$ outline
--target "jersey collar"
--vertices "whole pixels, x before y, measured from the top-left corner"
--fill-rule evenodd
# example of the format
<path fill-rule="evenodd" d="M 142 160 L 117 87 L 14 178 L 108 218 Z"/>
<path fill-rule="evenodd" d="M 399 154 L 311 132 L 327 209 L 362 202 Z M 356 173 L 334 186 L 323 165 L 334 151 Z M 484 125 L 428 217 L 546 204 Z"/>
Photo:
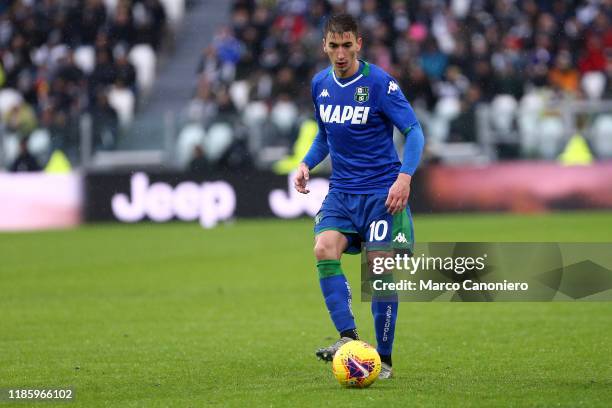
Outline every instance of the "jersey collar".
<path fill-rule="evenodd" d="M 331 73 L 333 78 L 337 85 L 343 88 L 348 86 L 356 82 L 363 77 L 369 75 L 370 70 L 370 66 L 368 62 L 360 59 L 359 60 L 361 68 L 354 76 L 354 78 L 348 80 L 347 82 L 343 83 L 339 81 L 334 72 L 333 67 L 331 69 Z"/>

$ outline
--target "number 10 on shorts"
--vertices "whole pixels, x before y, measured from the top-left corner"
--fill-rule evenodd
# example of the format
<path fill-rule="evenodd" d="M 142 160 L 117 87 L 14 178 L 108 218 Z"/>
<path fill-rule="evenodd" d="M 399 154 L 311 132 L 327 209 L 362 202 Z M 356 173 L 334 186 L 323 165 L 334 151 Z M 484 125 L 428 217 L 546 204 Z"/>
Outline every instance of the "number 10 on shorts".
<path fill-rule="evenodd" d="M 373 221 L 369 227 L 370 231 L 369 236 L 369 242 L 378 241 L 382 241 L 387 236 L 388 228 L 388 222 L 385 220 L 381 220 L 377 221 Z"/>

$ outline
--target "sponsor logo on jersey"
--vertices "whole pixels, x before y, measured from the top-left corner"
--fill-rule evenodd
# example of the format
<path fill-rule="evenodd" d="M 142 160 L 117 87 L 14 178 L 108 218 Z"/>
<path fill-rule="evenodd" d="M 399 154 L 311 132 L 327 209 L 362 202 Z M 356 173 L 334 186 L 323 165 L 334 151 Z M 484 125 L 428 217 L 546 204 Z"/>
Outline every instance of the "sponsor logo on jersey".
<path fill-rule="evenodd" d="M 323 123 L 334 123 L 343 124 L 347 122 L 351 124 L 366 124 L 367 122 L 370 107 L 356 106 L 325 105 L 321 104 L 319 107 L 319 114 Z"/>
<path fill-rule="evenodd" d="M 330 96 L 327 89 L 322 89 L 324 90 L 320 93 L 319 97 L 322 98 L 326 97 L 330 97 Z"/>
<path fill-rule="evenodd" d="M 369 98 L 369 88 L 364 86 L 356 87 L 356 91 L 354 97 L 355 101 L 359 103 L 363 103 L 367 101 Z"/>
<path fill-rule="evenodd" d="M 387 95 L 388 94 L 389 94 L 398 90 L 399 88 L 396 82 L 392 80 L 389 82 L 388 89 Z"/>

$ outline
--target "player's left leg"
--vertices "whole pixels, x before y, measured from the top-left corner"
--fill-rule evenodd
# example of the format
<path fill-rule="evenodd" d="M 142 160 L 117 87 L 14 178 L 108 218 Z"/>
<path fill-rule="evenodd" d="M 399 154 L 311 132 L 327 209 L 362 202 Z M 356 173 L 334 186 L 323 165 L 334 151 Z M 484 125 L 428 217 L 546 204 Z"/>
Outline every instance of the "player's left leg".
<path fill-rule="evenodd" d="M 371 306 L 371 310 L 374 322 L 374 326 L 377 343 L 377 350 L 381 358 L 382 363 L 387 366 L 388 376 L 391 376 L 392 354 L 399 303 L 396 291 L 380 291 L 382 292 L 372 294 Z M 386 376 L 382 373 L 381 379 Z M 392 280 L 391 275 L 384 276 L 391 276 L 389 279 Z"/>
<path fill-rule="evenodd" d="M 387 195 L 373 195 L 368 201 L 368 217 L 365 225 L 368 229 L 363 233 L 366 240 L 366 248 L 376 248 L 379 244 L 388 251 L 383 254 L 393 254 L 393 250 L 398 249 L 411 251 L 413 246 L 413 228 L 409 208 L 396 215 L 387 214 L 384 204 Z M 396 291 L 377 291 L 372 294 L 371 308 L 377 342 L 377 350 L 380 354 L 383 365 L 380 378 L 390 378 L 392 374 L 392 355 L 398 310 L 398 299 Z M 392 275 L 381 275 L 382 280 L 393 280 Z"/>
<path fill-rule="evenodd" d="M 371 309 L 373 317 L 376 337 L 377 341 L 377 350 L 381 358 L 382 368 L 380 378 L 390 378 L 392 374 L 392 356 L 393 346 L 398 309 L 398 304 L 397 293 L 382 295 L 373 294 L 371 305 Z"/>

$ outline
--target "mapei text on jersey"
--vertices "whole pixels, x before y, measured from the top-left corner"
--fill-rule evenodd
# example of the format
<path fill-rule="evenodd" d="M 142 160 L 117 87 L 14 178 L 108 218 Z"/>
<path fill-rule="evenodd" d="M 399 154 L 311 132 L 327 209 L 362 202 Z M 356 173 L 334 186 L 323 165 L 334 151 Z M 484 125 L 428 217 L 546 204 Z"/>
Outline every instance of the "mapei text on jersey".
<path fill-rule="evenodd" d="M 326 105 L 321 104 L 319 107 L 319 112 L 322 122 L 327 123 L 334 123 L 343 124 L 348 121 L 352 124 L 366 124 L 370 107 L 364 106 L 354 106 Z"/>

